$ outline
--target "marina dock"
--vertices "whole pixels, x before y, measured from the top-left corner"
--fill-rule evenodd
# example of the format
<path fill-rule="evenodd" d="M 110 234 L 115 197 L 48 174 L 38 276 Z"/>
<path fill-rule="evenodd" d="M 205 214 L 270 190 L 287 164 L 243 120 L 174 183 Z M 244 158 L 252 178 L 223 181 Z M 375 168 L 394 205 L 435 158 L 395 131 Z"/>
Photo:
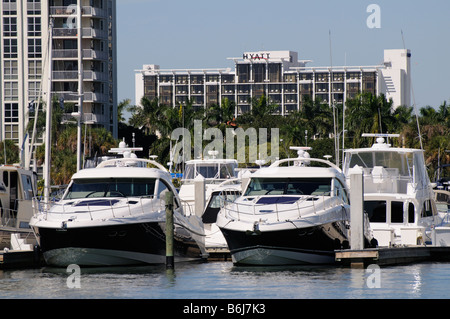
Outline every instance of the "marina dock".
<path fill-rule="evenodd" d="M 231 257 L 230 252 L 228 249 L 229 248 L 208 248 L 207 251 L 208 255 L 209 253 L 208 260 L 209 261 L 231 261 Z"/>
<path fill-rule="evenodd" d="M 0 270 L 9 269 L 35 268 L 37 268 L 43 265 L 42 257 L 38 249 L 33 250 L 9 250 L 5 251 L 5 250 L 0 251 Z"/>
<path fill-rule="evenodd" d="M 335 252 L 336 262 L 340 265 L 345 266 L 349 266 L 353 268 L 364 268 L 371 264 L 376 264 L 382 266 L 390 266 L 397 265 L 420 262 L 441 262 L 450 261 L 450 247 L 434 246 L 413 246 L 409 247 L 392 247 L 376 248 L 356 250 L 340 250 Z"/>

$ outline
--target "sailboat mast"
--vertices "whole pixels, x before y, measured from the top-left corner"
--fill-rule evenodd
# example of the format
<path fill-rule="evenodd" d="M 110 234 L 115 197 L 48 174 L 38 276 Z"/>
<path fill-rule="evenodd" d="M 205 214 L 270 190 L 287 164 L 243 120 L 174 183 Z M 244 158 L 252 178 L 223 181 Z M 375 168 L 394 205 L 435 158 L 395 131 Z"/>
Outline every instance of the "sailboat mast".
<path fill-rule="evenodd" d="M 52 117 L 52 98 L 51 94 L 52 88 L 52 75 L 53 70 L 52 61 L 52 49 L 53 27 L 53 20 L 51 19 L 49 23 L 48 48 L 48 60 L 49 66 L 48 68 L 49 72 L 48 77 L 47 100 L 46 124 L 45 137 L 45 154 L 44 177 L 44 202 L 48 203 L 50 192 L 50 186 L 51 179 L 50 175 L 51 157 L 51 139 Z"/>

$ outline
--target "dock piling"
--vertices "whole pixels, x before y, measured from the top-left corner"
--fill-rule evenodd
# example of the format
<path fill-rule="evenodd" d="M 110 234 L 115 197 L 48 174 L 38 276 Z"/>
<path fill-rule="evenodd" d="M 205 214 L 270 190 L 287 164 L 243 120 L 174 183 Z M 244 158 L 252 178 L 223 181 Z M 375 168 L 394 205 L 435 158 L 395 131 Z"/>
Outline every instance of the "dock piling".
<path fill-rule="evenodd" d="M 350 172 L 350 181 L 351 189 L 350 200 L 351 204 L 350 213 L 350 227 L 351 231 L 350 238 L 350 246 L 352 250 L 360 250 L 364 249 L 364 192 L 363 173 L 362 169 L 358 167 L 353 167 Z"/>
<path fill-rule="evenodd" d="M 206 199 L 205 190 L 205 179 L 200 173 L 194 180 L 194 186 L 195 196 L 194 194 L 195 203 L 194 212 L 196 216 L 201 217 L 202 217 L 204 209 Z"/>
<path fill-rule="evenodd" d="M 174 269 L 174 225 L 173 210 L 174 194 L 170 191 L 166 193 L 165 199 L 166 203 L 165 209 L 166 213 L 166 269 Z"/>

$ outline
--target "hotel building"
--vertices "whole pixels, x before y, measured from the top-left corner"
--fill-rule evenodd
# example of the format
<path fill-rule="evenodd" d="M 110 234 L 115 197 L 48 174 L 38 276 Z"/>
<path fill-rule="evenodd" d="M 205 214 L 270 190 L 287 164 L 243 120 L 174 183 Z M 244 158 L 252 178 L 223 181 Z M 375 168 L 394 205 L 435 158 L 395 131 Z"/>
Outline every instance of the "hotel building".
<path fill-rule="evenodd" d="M 66 112 L 77 112 L 80 104 L 82 105 L 82 122 L 106 127 L 117 139 L 116 46 L 116 5 L 115 0 L 1 0 L 0 5 L 1 28 L 0 37 L 1 70 L 0 93 L 1 98 L 0 111 L 0 140 L 9 139 L 21 147 L 23 142 L 28 145 L 26 128 L 30 115 L 29 106 L 41 99 L 46 102 L 48 91 L 67 107 L 71 104 L 75 109 Z M 49 58 L 48 41 L 52 29 L 52 62 L 51 91 L 49 87 Z M 70 114 L 65 114 L 64 120 L 73 120 Z M 42 143 L 42 137 L 37 141 Z M 77 23 L 81 17 L 81 24 Z"/>
<path fill-rule="evenodd" d="M 157 64 L 144 65 L 142 70 L 137 70 L 135 74 L 135 97 L 137 105 L 144 96 L 151 99 L 158 98 L 160 103 L 175 106 L 183 104 L 191 98 L 195 107 L 203 107 L 213 104 L 220 104 L 223 98 L 227 98 L 236 104 L 236 116 L 250 110 L 251 105 L 250 100 L 265 95 L 269 102 L 279 105 L 278 114 L 287 115 L 296 110 L 301 110 L 301 106 L 307 97 L 330 104 L 341 104 L 354 97 L 361 92 L 369 92 L 376 95 L 384 93 L 388 99 L 392 98 L 395 107 L 402 105 L 410 105 L 410 59 L 411 55 L 409 50 L 384 50 L 384 63 L 379 65 L 367 66 L 331 66 L 318 67 L 308 66 L 309 60 L 299 60 L 297 51 L 272 51 L 244 52 L 242 57 L 228 58 L 234 62 L 236 68 L 208 69 L 161 69 Z"/>

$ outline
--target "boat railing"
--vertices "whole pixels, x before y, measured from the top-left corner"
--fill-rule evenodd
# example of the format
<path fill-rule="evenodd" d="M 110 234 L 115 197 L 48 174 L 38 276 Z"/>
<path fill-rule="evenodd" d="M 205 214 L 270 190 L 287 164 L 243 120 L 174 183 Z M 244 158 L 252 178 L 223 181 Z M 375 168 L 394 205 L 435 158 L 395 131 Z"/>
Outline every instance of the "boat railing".
<path fill-rule="evenodd" d="M 235 213 L 239 221 L 242 215 L 261 215 L 261 216 L 275 213 L 277 221 L 280 221 L 285 215 L 290 214 L 291 218 L 293 210 L 297 212 L 297 217 L 300 219 L 306 215 L 315 214 L 322 210 L 340 205 L 344 205 L 344 201 L 340 195 L 336 192 L 335 196 L 330 196 L 330 192 L 327 192 L 320 195 L 301 195 L 297 196 L 289 195 L 277 195 L 263 196 L 266 198 L 282 198 L 281 202 L 267 203 L 258 204 L 257 202 L 264 197 L 260 196 L 257 196 L 247 203 L 232 201 L 227 201 L 225 198 L 223 208 L 227 215 Z M 292 198 L 292 202 L 288 200 Z M 297 201 L 294 199 L 298 197 Z"/>
<path fill-rule="evenodd" d="M 181 205 L 185 216 L 190 216 L 195 215 L 193 208 L 189 202 L 184 200 L 181 200 Z"/>
<path fill-rule="evenodd" d="M 8 227 L 16 227 L 17 223 L 17 210 L 13 209 L 1 208 L 1 226 Z"/>
<path fill-rule="evenodd" d="M 53 215 L 59 214 L 63 216 L 78 214 L 85 212 L 78 210 L 76 213 L 72 210 L 68 210 L 69 207 L 73 207 L 73 205 L 82 204 L 86 214 L 89 214 L 90 219 L 93 220 L 123 217 L 141 215 L 148 213 L 150 211 L 158 211 L 165 210 L 165 200 L 156 198 L 152 195 L 151 195 L 149 196 L 130 197 L 125 201 L 114 198 L 109 199 L 103 198 L 93 199 L 92 205 L 89 205 L 89 201 L 85 198 L 75 199 L 69 203 L 56 200 L 44 201 L 39 198 L 33 198 L 32 205 L 33 215 L 36 217 L 42 214 L 46 220 L 50 212 Z M 98 201 L 103 201 L 101 206 L 98 205 Z M 140 206 L 140 210 L 135 209 Z M 55 207 L 60 207 L 59 209 L 55 209 Z"/>

